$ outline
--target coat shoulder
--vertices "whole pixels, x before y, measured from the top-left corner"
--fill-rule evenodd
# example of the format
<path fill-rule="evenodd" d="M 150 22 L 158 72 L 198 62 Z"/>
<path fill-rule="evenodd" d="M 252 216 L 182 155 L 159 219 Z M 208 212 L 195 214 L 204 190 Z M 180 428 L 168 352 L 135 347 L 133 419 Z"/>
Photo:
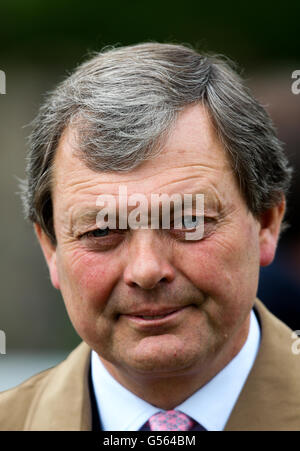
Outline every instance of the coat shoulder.
<path fill-rule="evenodd" d="M 46 385 L 49 378 L 60 364 L 59 364 L 54 367 L 43 371 L 29 378 L 17 386 L 0 393 L 0 430 L 4 431 L 7 430 L 22 430 L 24 426 L 30 406 Z"/>
<path fill-rule="evenodd" d="M 81 342 L 66 358 L 58 364 L 31 377 L 19 385 L 13 388 L 0 393 L 0 431 L 35 430 L 90 430 L 91 423 L 89 393 L 88 376 L 90 365 L 90 357 L 91 349 L 85 342 Z"/>

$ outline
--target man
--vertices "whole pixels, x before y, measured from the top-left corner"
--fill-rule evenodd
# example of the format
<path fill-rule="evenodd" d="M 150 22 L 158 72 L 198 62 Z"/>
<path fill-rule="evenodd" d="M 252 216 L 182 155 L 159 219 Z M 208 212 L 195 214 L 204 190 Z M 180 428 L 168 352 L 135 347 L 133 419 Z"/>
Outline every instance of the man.
<path fill-rule="evenodd" d="M 104 51 L 82 65 L 49 96 L 37 117 L 31 139 L 27 184 L 24 190 L 25 209 L 34 226 L 49 269 L 52 285 L 61 291 L 70 318 L 83 343 L 62 363 L 29 379 L 19 386 L 0 395 L 0 429 L 35 430 L 297 430 L 300 426 L 299 357 L 292 352 L 291 330 L 272 315 L 256 297 L 259 267 L 270 264 L 273 259 L 285 211 L 285 195 L 290 184 L 291 170 L 267 114 L 247 90 L 238 76 L 223 60 L 210 56 L 203 56 L 184 46 L 152 43 Z M 180 227 L 171 220 L 169 227 L 161 227 L 163 204 L 159 210 L 159 227 L 149 227 L 153 194 L 172 196 L 204 196 L 204 210 L 192 206 Z M 118 221 L 99 222 L 102 199 L 111 200 L 106 219 L 115 205 Z M 149 214 L 141 227 L 132 227 L 133 202 L 127 201 L 131 195 L 142 204 L 135 222 Z M 189 219 L 204 226 L 202 235 L 196 239 L 187 238 Z"/>

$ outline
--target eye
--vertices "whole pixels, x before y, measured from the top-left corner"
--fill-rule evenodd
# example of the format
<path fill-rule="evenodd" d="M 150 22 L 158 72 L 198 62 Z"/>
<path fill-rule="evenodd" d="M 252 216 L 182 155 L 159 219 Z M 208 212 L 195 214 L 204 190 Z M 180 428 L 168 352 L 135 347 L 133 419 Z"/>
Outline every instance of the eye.
<path fill-rule="evenodd" d="M 112 230 L 108 227 L 104 228 L 97 228 L 93 230 L 83 233 L 79 235 L 79 239 L 84 239 L 88 241 L 100 242 L 101 238 L 106 240 L 110 239 L 117 235 L 116 231 Z"/>
<path fill-rule="evenodd" d="M 201 219 L 201 217 L 193 215 L 185 215 L 183 218 L 183 225 L 184 227 L 190 229 L 188 228 L 193 228 L 198 226 Z"/>
<path fill-rule="evenodd" d="M 177 229 L 191 229 L 195 228 L 199 226 L 201 220 L 207 221 L 205 220 L 207 219 L 202 217 L 204 216 L 189 215 L 185 215 L 183 216 L 177 220 L 174 219 L 171 224 L 172 229 L 173 227 Z M 177 228 L 176 226 L 177 223 Z"/>
<path fill-rule="evenodd" d="M 79 238 L 83 245 L 87 248 L 93 251 L 107 251 L 116 247 L 122 243 L 126 235 L 123 230 L 114 230 L 107 227 L 103 229 L 99 228 L 83 233 Z"/>
<path fill-rule="evenodd" d="M 101 229 L 99 228 L 92 231 L 86 233 L 85 236 L 88 236 L 96 238 L 99 237 L 103 237 L 108 236 L 109 232 L 109 228 L 107 226 L 105 229 Z"/>
<path fill-rule="evenodd" d="M 181 220 L 182 221 L 177 228 L 173 220 L 171 228 L 171 233 L 176 240 L 184 241 L 188 240 L 191 244 L 193 242 L 188 239 L 186 234 L 190 233 L 197 230 L 202 230 L 198 228 L 201 226 L 201 222 L 203 222 L 203 234 L 200 234 L 201 238 L 195 238 L 195 242 L 201 240 L 210 236 L 215 229 L 216 222 L 215 218 L 210 217 L 206 217 L 194 215 L 184 215 Z"/>

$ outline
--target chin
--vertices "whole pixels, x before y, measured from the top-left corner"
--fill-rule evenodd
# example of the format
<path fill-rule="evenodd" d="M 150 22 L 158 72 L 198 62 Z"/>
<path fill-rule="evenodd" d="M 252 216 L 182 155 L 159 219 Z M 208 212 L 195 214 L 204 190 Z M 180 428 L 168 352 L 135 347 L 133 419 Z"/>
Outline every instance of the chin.
<path fill-rule="evenodd" d="M 151 356 L 147 355 L 135 355 L 130 359 L 127 360 L 126 365 L 138 373 L 151 376 L 157 375 L 157 377 L 162 376 L 167 376 L 185 374 L 191 371 L 197 367 L 201 366 L 201 357 L 199 353 L 193 352 L 178 353 L 174 350 L 167 352 L 165 349 L 160 354 L 156 354 Z"/>

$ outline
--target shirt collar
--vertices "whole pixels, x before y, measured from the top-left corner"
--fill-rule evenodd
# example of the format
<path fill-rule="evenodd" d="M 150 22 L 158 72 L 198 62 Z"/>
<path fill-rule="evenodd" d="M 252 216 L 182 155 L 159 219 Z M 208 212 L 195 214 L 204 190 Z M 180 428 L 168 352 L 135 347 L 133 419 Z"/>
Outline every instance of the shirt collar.
<path fill-rule="evenodd" d="M 259 346 L 260 338 L 260 329 L 255 314 L 252 309 L 250 320 L 250 326 L 247 340 L 237 355 L 212 379 L 176 408 L 194 419 L 208 430 L 213 431 L 223 430 L 226 424 L 255 360 Z M 105 368 L 95 351 L 92 351 L 91 364 L 92 381 L 97 405 L 102 425 L 104 431 L 137 431 L 154 414 L 162 410 L 141 399 L 117 382 Z"/>

